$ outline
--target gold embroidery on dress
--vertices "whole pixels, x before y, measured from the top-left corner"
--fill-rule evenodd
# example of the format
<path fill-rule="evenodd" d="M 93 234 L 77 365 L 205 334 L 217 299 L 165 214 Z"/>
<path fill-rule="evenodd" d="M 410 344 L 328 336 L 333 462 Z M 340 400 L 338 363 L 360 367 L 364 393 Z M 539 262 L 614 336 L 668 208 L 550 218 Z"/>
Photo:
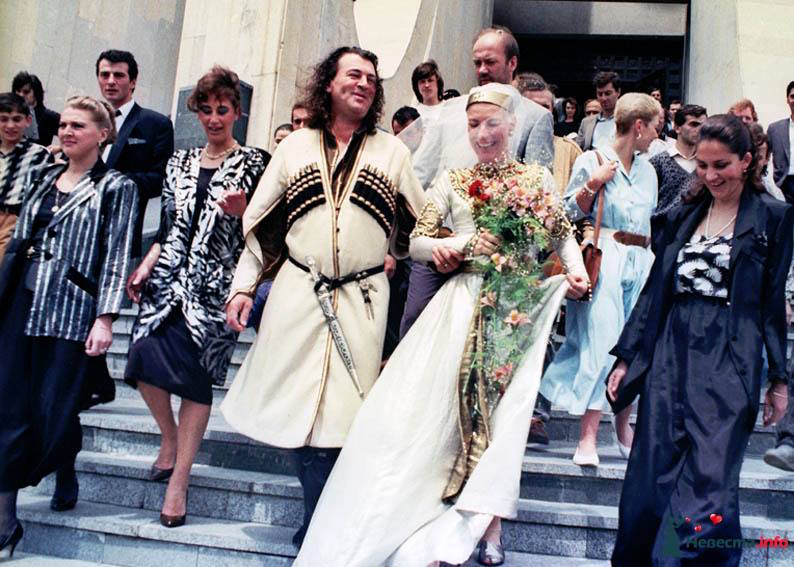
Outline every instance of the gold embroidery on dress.
<path fill-rule="evenodd" d="M 432 200 L 428 200 L 422 209 L 414 229 L 409 238 L 426 237 L 437 238 L 444 219 L 438 207 Z"/>
<path fill-rule="evenodd" d="M 453 189 L 467 204 L 473 210 L 476 203 L 475 199 L 469 194 L 469 187 L 475 178 L 473 168 L 466 168 L 464 169 L 452 169 L 448 171 L 449 180 Z"/>
<path fill-rule="evenodd" d="M 460 449 L 442 497 L 445 502 L 451 503 L 457 499 L 491 441 L 491 416 L 512 379 L 512 362 L 507 377 L 498 391 L 489 390 L 489 370 L 491 363 L 483 358 L 487 341 L 494 341 L 492 324 L 496 315 L 493 304 L 488 304 L 484 289 L 478 294 L 459 369 L 457 394 L 458 398 Z M 512 178 L 519 177 L 526 179 L 528 187 L 538 188 L 535 197 L 542 197 L 543 205 L 552 213 L 546 218 L 545 226 L 552 240 L 562 241 L 573 232 L 557 193 L 544 189 L 545 167 L 534 165 L 528 166 L 512 161 L 493 165 L 479 165 L 473 168 L 450 170 L 449 177 L 453 188 L 471 207 L 476 220 L 477 208 L 482 201 L 469 194 L 469 189 L 475 181 L 497 178 L 506 182 Z M 531 340 L 532 326 L 523 329 L 525 343 Z M 467 245 L 471 245 L 477 240 L 475 235 Z M 483 311 L 483 305 L 489 305 L 490 309 Z M 504 316 L 503 312 L 498 317 L 499 321 Z M 547 203 L 546 198 L 555 200 Z M 504 301 L 511 301 L 507 295 Z"/>
<path fill-rule="evenodd" d="M 452 502 L 456 499 L 488 446 L 490 438 L 490 413 L 487 402 L 486 384 L 481 369 L 474 359 L 474 353 L 478 351 L 483 338 L 483 320 L 478 294 L 459 369 L 457 390 L 459 411 L 459 428 L 461 447 L 442 497 L 445 502 Z M 472 413 L 473 405 L 477 406 Z"/>

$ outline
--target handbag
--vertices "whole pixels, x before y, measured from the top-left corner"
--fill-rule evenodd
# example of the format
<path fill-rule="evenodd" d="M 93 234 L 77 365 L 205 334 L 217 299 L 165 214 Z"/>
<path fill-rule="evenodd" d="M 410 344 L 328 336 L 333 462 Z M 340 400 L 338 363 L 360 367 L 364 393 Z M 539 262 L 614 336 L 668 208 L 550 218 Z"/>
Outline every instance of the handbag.
<path fill-rule="evenodd" d="M 602 259 L 602 251 L 598 246 L 600 232 L 603 215 L 604 203 L 604 196 L 605 184 L 596 193 L 596 198 L 598 202 L 594 232 L 592 241 L 581 248 L 583 257 L 583 261 L 590 283 L 588 293 L 583 296 L 579 301 L 590 301 L 597 283 Z M 554 252 L 549 257 L 546 263 L 547 267 L 543 270 L 547 276 L 557 275 L 566 273 L 561 260 L 558 254 Z M 596 152 L 599 167 L 604 163 L 599 152 Z"/>

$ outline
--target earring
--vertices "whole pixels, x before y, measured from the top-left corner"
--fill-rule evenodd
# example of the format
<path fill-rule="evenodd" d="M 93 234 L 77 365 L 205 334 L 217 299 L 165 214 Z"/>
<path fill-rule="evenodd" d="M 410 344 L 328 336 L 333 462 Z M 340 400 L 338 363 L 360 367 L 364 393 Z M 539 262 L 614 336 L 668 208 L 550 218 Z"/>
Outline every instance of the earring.
<path fill-rule="evenodd" d="M 639 140 L 640 140 L 642 136 L 641 133 L 638 133 L 636 139 Z"/>

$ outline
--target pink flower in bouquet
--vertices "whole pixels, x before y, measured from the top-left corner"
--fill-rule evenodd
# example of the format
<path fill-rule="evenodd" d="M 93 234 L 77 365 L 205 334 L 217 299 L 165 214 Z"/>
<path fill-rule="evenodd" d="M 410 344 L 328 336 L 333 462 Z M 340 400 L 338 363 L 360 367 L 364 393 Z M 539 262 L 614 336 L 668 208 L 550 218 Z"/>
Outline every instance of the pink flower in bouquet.
<path fill-rule="evenodd" d="M 533 199 L 531 206 L 531 208 L 536 217 L 542 221 L 546 219 L 549 214 L 549 211 L 545 204 L 541 196 L 540 198 Z"/>
<path fill-rule="evenodd" d="M 494 253 L 491 257 L 491 261 L 495 264 L 495 269 L 500 272 L 502 271 L 502 267 L 508 262 L 508 258 L 498 253 Z"/>
<path fill-rule="evenodd" d="M 514 308 L 504 320 L 504 322 L 514 327 L 524 326 L 530 322 L 528 315 L 517 310 Z"/>
<path fill-rule="evenodd" d="M 529 192 L 525 187 L 515 184 L 511 187 L 507 197 L 507 202 L 511 209 L 519 216 L 524 216 L 531 205 L 531 196 Z"/>
<path fill-rule="evenodd" d="M 557 202 L 557 197 L 553 192 L 548 190 L 544 190 L 542 198 L 544 206 L 548 209 L 553 209 Z"/>
<path fill-rule="evenodd" d="M 490 291 L 481 297 L 480 302 L 481 307 L 487 307 L 494 308 L 496 300 L 496 292 Z"/>

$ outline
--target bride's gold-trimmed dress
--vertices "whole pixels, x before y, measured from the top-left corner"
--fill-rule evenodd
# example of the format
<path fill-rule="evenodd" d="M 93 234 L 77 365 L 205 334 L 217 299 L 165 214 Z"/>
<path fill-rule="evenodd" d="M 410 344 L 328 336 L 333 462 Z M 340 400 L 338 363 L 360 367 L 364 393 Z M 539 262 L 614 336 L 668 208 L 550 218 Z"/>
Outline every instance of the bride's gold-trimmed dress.
<path fill-rule="evenodd" d="M 390 358 L 355 419 L 343 449 L 321 497 L 295 566 L 390 566 L 423 567 L 435 561 L 465 563 L 494 516 L 513 519 L 517 514 L 521 470 L 530 420 L 540 380 L 548 335 L 569 285 L 562 274 L 543 280 L 538 301 L 528 316 L 531 323 L 524 328 L 523 354 L 497 404 L 486 404 L 465 396 L 467 382 L 471 390 L 472 361 L 482 339 L 482 272 L 464 269 L 441 288 Z M 410 240 L 413 261 L 431 262 L 433 246 L 442 245 L 468 252 L 477 235 L 474 200 L 468 191 L 471 181 L 482 175 L 535 176 L 542 191 L 554 191 L 552 175 L 542 167 L 509 162 L 497 168 L 476 167 L 445 172 L 427 193 L 428 200 Z M 569 272 L 586 275 L 579 250 L 559 204 L 554 216 L 560 221 L 552 242 Z M 452 222 L 453 236 L 439 239 L 439 230 L 445 218 Z M 471 403 L 480 404 L 482 411 L 472 411 Z"/>

